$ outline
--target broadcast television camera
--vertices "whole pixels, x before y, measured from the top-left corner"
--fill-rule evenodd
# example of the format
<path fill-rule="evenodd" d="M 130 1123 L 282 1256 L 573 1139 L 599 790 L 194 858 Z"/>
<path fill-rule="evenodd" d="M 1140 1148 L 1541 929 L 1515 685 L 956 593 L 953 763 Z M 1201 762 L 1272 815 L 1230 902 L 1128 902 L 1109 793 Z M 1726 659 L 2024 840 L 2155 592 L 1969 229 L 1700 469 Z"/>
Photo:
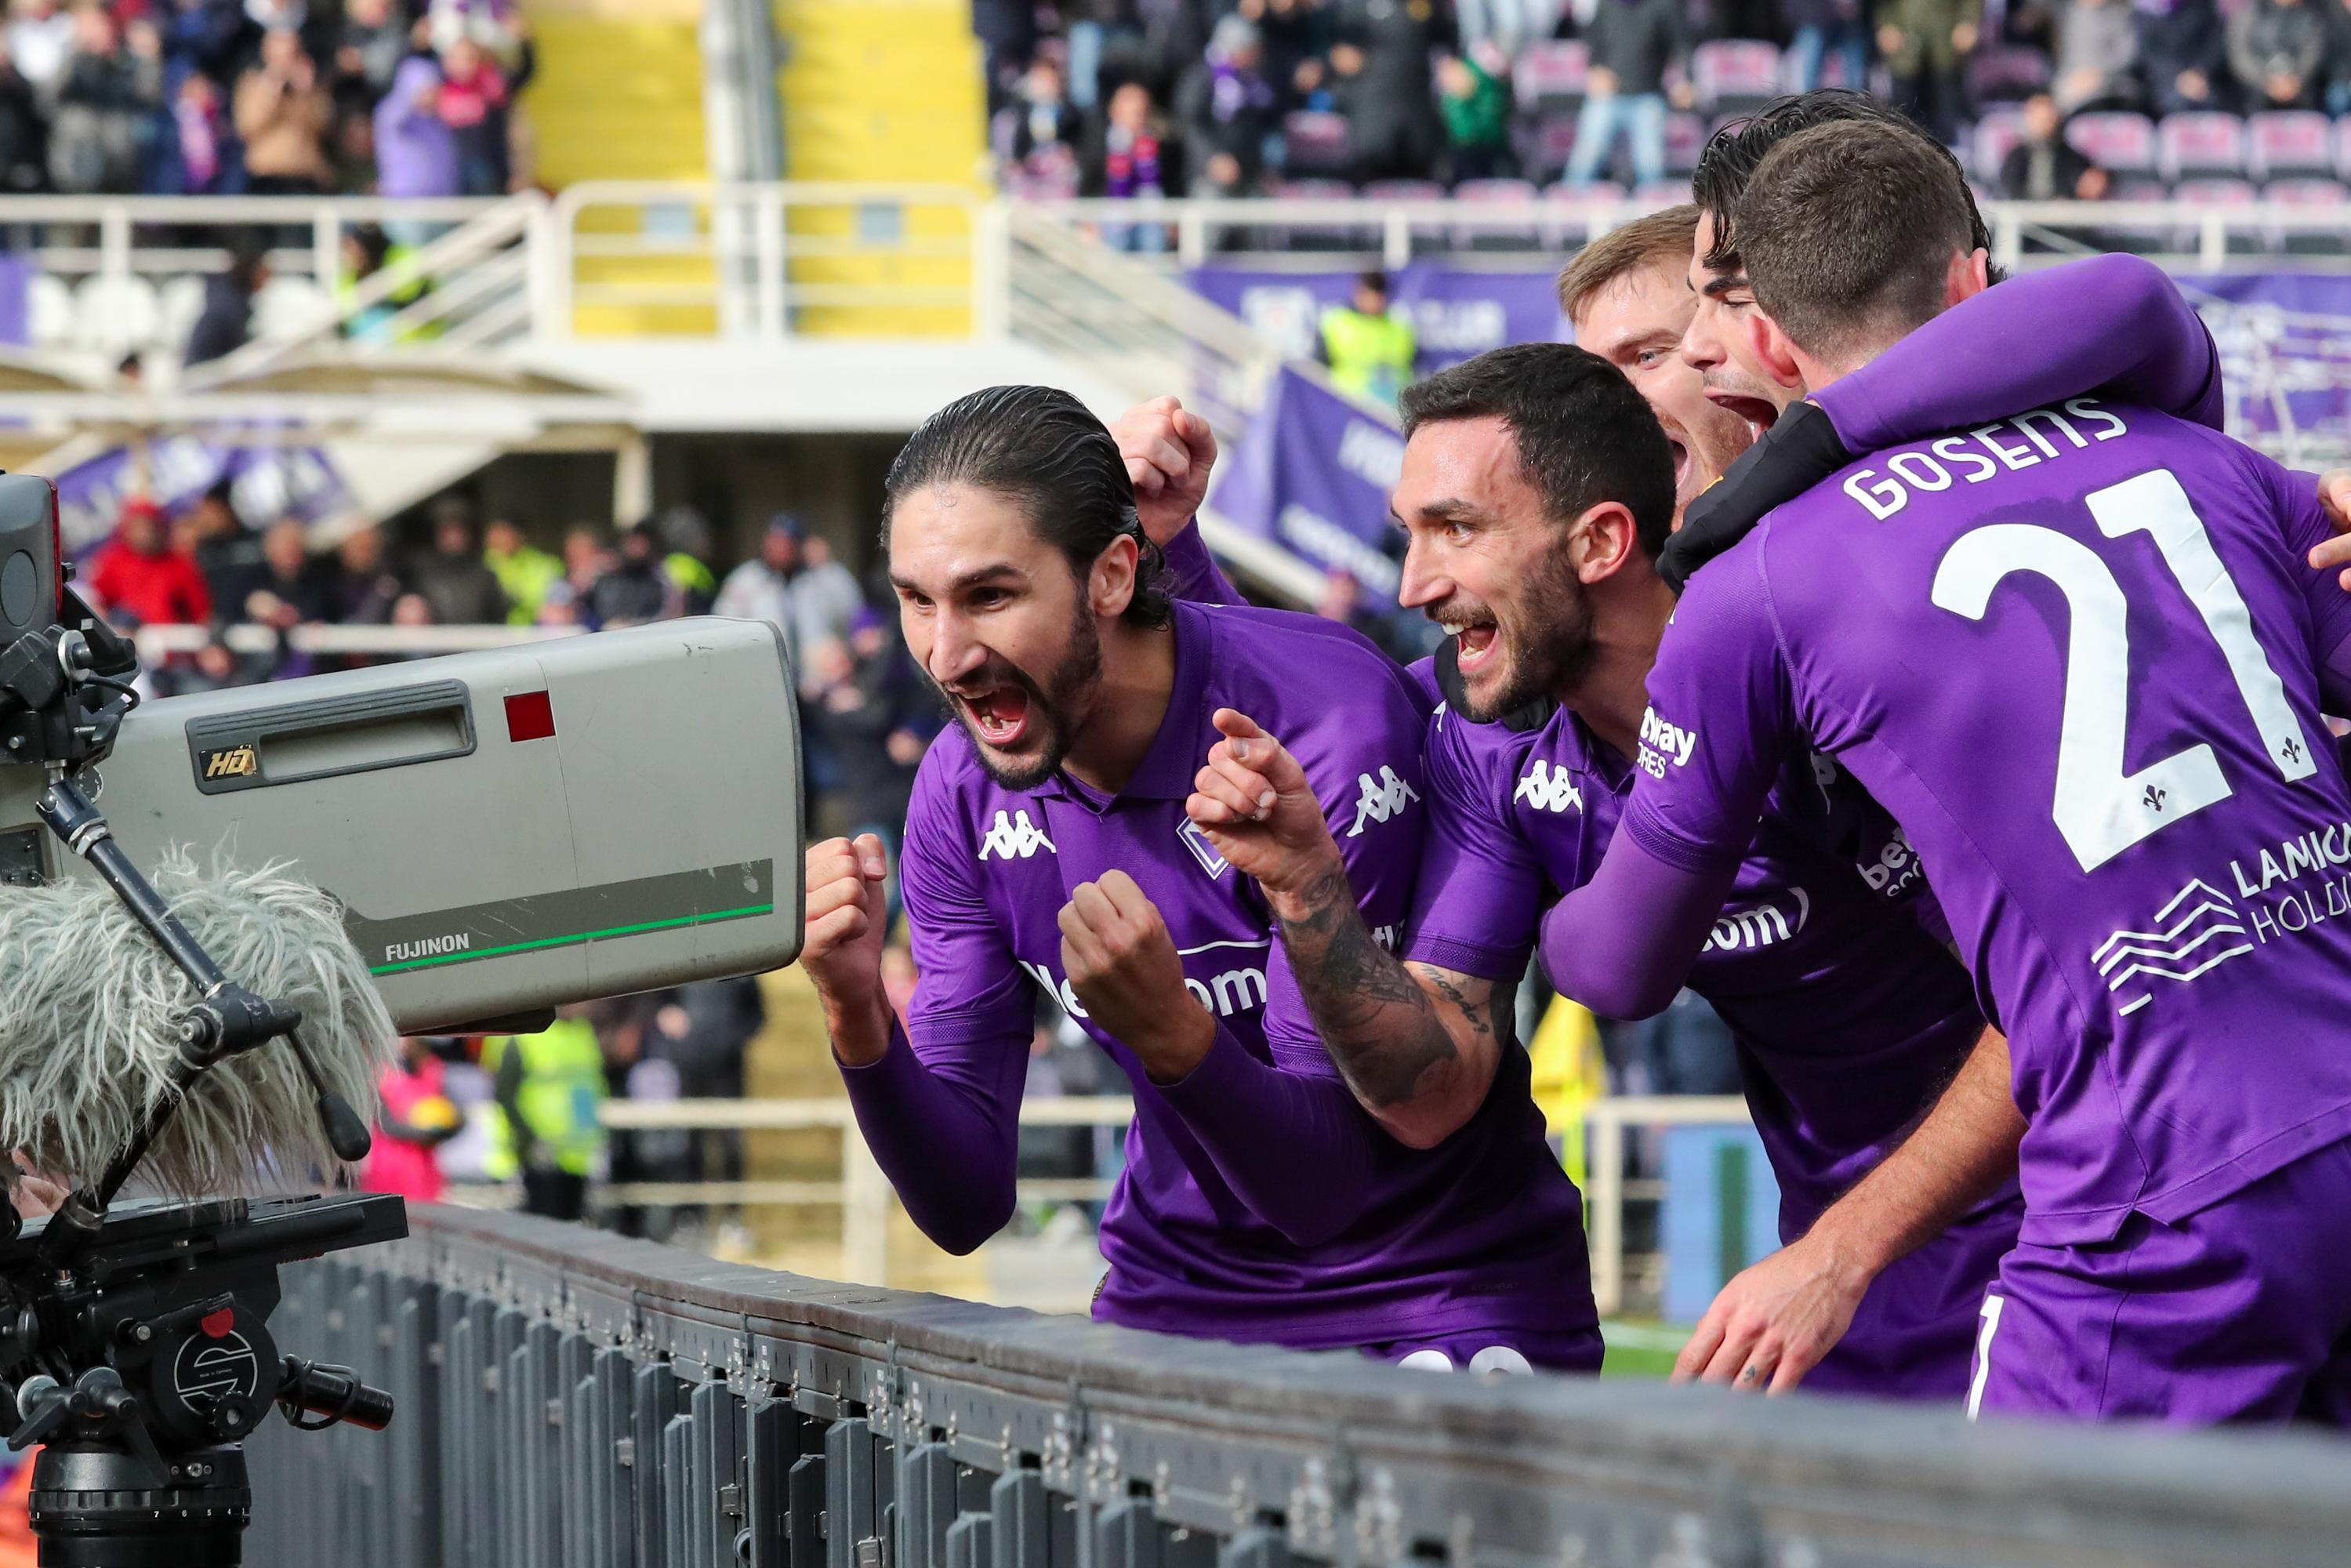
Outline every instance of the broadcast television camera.
<path fill-rule="evenodd" d="M 41 1441 L 31 1506 L 43 1563 L 64 1568 L 203 1568 L 236 1563 L 251 1503 L 239 1442 L 276 1403 L 298 1426 L 387 1424 L 392 1402 L 346 1371 L 279 1355 L 266 1332 L 281 1262 L 405 1235 L 400 1199 L 363 1195 L 112 1207 L 183 1093 L 216 1064 L 247 1050 L 289 1050 L 311 1085 L 329 1145 L 346 1161 L 366 1153 L 366 1125 L 325 1081 L 297 1012 L 225 975 L 141 874 L 175 844 L 222 852 L 245 865 L 283 861 L 331 895 L 396 1025 L 406 1033 L 544 1028 L 556 1005 L 782 967 L 797 955 L 802 921 L 800 778 L 795 697 L 778 629 L 763 622 L 697 619 L 145 703 L 131 689 L 137 653 L 78 600 L 58 554 L 54 489 L 41 478 L 0 475 L 0 894 L 69 877 L 99 877 L 195 988 L 163 1099 L 103 1174 L 87 1173 L 57 1213 L 24 1227 L 0 1204 L 0 1387 L 15 1448 Z"/>

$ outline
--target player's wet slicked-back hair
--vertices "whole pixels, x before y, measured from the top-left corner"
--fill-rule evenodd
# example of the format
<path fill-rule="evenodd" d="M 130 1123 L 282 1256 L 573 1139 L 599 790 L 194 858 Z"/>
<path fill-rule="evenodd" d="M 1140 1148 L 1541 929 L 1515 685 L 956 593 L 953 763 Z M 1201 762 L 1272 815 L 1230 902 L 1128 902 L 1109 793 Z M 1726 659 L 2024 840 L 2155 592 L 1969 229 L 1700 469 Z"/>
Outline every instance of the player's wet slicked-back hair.
<path fill-rule="evenodd" d="M 1702 215 L 1711 220 L 1711 247 L 1701 262 L 1710 270 L 1726 273 L 1739 271 L 1742 257 L 1736 235 L 1738 207 L 1747 183 L 1768 154 L 1786 139 L 1820 124 L 1863 122 L 1891 126 L 1906 131 L 1939 155 L 1960 183 L 1976 248 L 1991 249 L 1991 238 L 1958 159 L 1891 105 L 1865 93 L 1839 89 L 1823 89 L 1772 99 L 1753 114 L 1722 127 L 1707 143 L 1692 179 L 1693 199 Z"/>
<path fill-rule="evenodd" d="M 1520 466 L 1552 519 L 1564 524 L 1604 501 L 1623 504 L 1633 515 L 1640 547 L 1654 560 L 1671 531 L 1675 505 L 1675 474 L 1670 445 L 1653 409 L 1619 370 L 1588 350 L 1559 343 L 1530 343 L 1492 350 L 1413 384 L 1401 394 L 1399 411 L 1406 440 L 1426 423 L 1500 417 L 1515 438 Z"/>
<path fill-rule="evenodd" d="M 1844 123 L 1815 127 L 1781 141 L 1749 180 L 1738 209 L 1743 263 L 1758 305 L 1798 347 L 1824 361 L 1836 361 L 1903 335 L 1941 312 L 1953 256 L 1971 247 L 1965 186 L 1919 136 L 1884 124 Z"/>
<path fill-rule="evenodd" d="M 1081 583 L 1103 550 L 1121 535 L 1134 538 L 1139 551 L 1134 590 L 1121 619 L 1146 629 L 1165 626 L 1172 616 L 1170 596 L 1160 582 L 1165 563 L 1159 547 L 1148 539 L 1138 518 L 1131 479 L 1113 437 L 1099 419 L 1071 393 L 1043 386 L 1005 385 L 975 392 L 942 408 L 923 422 L 893 461 L 886 477 L 882 542 L 886 551 L 896 510 L 904 497 L 934 486 L 962 485 L 995 492 L 1019 502 L 1036 533 L 1061 551 Z"/>

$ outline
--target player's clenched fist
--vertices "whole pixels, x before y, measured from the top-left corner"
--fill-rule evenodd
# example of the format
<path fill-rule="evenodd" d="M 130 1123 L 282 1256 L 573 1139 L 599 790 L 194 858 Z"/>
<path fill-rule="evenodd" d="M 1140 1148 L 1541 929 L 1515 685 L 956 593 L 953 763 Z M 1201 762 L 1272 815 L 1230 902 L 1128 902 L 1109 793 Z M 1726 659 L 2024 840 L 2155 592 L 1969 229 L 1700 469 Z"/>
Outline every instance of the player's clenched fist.
<path fill-rule="evenodd" d="M 1178 953 L 1157 909 L 1126 873 L 1113 869 L 1097 882 L 1081 883 L 1059 914 L 1063 967 L 1071 986 L 1093 1022 L 1133 1050 L 1152 1079 L 1164 1082 L 1178 1081 L 1197 1065 L 1214 1041 L 1215 1022 L 1187 990 Z"/>
<path fill-rule="evenodd" d="M 1203 503 L 1218 448 L 1206 420 L 1183 407 L 1177 398 L 1165 396 L 1130 408 L 1111 428 L 1134 489 L 1139 518 L 1150 540 L 1164 545 L 1195 516 Z"/>
<path fill-rule="evenodd" d="M 805 922 L 800 964 L 824 1001 L 837 1052 L 852 1062 L 874 1059 L 886 1043 L 886 1009 L 880 963 L 887 920 L 885 851 L 878 836 L 866 834 L 853 841 L 839 837 L 810 846 L 805 858 Z M 882 1038 L 872 1039 L 877 1012 L 881 1019 Z"/>
<path fill-rule="evenodd" d="M 1212 721 L 1225 738 L 1212 747 L 1186 802 L 1186 813 L 1229 863 L 1258 881 L 1270 894 L 1301 893 L 1321 876 L 1344 873 L 1340 853 L 1304 770 L 1288 749 L 1249 717 L 1228 707 L 1217 710 Z"/>

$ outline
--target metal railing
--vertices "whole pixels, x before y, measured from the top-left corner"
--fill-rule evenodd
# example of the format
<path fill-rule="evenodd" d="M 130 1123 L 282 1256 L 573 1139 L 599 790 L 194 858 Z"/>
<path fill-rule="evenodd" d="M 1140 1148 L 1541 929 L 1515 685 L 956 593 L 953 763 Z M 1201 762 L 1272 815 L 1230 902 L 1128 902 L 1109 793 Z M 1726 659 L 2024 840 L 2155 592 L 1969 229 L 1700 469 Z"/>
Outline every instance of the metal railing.
<path fill-rule="evenodd" d="M 256 1503 L 247 1562 L 380 1568 L 1202 1568 L 1445 1563 L 1456 1568 L 1675 1568 L 2258 1563 L 2275 1568 L 2339 1563 L 2351 1521 L 2341 1440 L 2316 1436 L 2094 1431 L 1962 1421 L 1958 1413 L 1803 1396 L 1765 1402 L 1719 1390 L 1557 1377 L 1478 1378 L 1403 1371 L 1360 1358 L 1191 1341 L 757 1270 L 525 1217 L 418 1207 L 408 1241 L 291 1266 L 271 1329 L 280 1343 L 359 1369 L 399 1400 L 391 1430 L 296 1434 L 273 1422 L 251 1441 Z"/>

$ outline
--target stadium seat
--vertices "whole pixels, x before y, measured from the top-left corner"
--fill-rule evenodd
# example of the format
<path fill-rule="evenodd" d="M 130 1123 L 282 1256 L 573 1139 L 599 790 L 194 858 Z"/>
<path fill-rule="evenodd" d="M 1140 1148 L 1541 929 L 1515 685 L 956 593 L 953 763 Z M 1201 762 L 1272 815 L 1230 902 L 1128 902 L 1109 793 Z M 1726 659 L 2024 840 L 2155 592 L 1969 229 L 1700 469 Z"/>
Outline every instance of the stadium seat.
<path fill-rule="evenodd" d="M 1782 92 L 1780 50 L 1776 45 L 1761 40 L 1719 40 L 1698 45 L 1690 56 L 1691 82 L 1699 106 L 1717 114 L 1750 112 Z"/>
<path fill-rule="evenodd" d="M 1599 180 L 1582 187 L 1571 187 L 1562 183 L 1545 189 L 1542 195 L 1547 202 L 1583 205 L 1621 202 L 1626 198 L 1625 187 L 1612 181 Z M 1604 217 L 1586 224 L 1553 221 L 1543 225 L 1543 245 L 1552 250 L 1573 251 L 1590 242 L 1607 228 L 1610 220 Z M 1686 188 L 1682 199 L 1687 199 Z"/>
<path fill-rule="evenodd" d="M 1441 183 L 1434 181 L 1408 180 L 1388 180 L 1370 183 L 1364 186 L 1361 193 L 1365 199 L 1385 203 L 1443 202 L 1448 193 Z M 1442 246 L 1447 238 L 1447 227 L 1439 223 L 1416 221 L 1410 227 L 1410 236 L 1416 248 Z"/>
<path fill-rule="evenodd" d="M 1521 165 L 1537 177 L 1554 176 L 1564 169 L 1574 145 L 1578 119 L 1574 114 L 1551 114 L 1521 128 L 1518 146 Z"/>
<path fill-rule="evenodd" d="M 2250 207 L 2259 204 L 2260 194 L 2252 183 L 2240 178 L 2210 177 L 2183 180 L 2174 186 L 2171 199 L 2184 209 L 2220 207 Z M 2229 254 L 2258 254 L 2263 247 L 2263 235 L 2248 228 L 2240 228 L 2229 235 L 2226 247 Z M 2196 252 L 2201 246 L 2201 230 L 2196 225 L 2182 225 L 2174 236 L 2175 248 L 2184 252 Z"/>
<path fill-rule="evenodd" d="M 29 343 L 31 347 L 47 349 L 70 345 L 77 329 L 77 314 L 72 287 L 64 278 L 45 271 L 35 271 L 27 280 L 26 309 Z"/>
<path fill-rule="evenodd" d="M 1456 225 L 1453 234 L 1454 248 L 1464 250 L 1525 250 L 1538 247 L 1543 243 L 1532 211 L 1540 197 L 1532 183 L 1516 179 L 1485 179 L 1461 182 L 1451 193 L 1456 204 L 1493 213 L 1496 209 L 1526 208 L 1529 214 L 1523 225 Z"/>
<path fill-rule="evenodd" d="M 2273 182 L 2262 193 L 2262 201 L 2286 207 L 2311 207 L 2337 212 L 2351 202 L 2351 186 L 2334 179 L 2299 178 Z M 2265 226 L 2264 237 L 2270 249 L 2284 254 L 2341 256 L 2351 250 L 2351 236 L 2338 222 L 2325 229 L 2291 231 L 2276 225 Z"/>
<path fill-rule="evenodd" d="M 1559 40 L 1531 43 L 1520 51 L 1511 72 L 1519 106 L 1523 110 L 1545 115 L 1579 109 L 1585 95 L 1589 61 L 1589 46 L 1582 41 Z"/>
<path fill-rule="evenodd" d="M 2351 182 L 2351 116 L 2346 116 L 2335 123 L 2335 173 L 2340 178 Z"/>
<path fill-rule="evenodd" d="M 176 350 L 185 344 L 204 307 L 206 278 L 199 274 L 182 274 L 162 280 L 158 287 L 158 310 L 157 339 L 159 345 Z"/>
<path fill-rule="evenodd" d="M 2025 46 L 1989 47 L 1979 49 L 1969 64 L 1968 78 L 1971 99 L 1979 104 L 2019 101 L 2049 86 L 2052 71 L 2048 58 L 2040 49 Z"/>
<path fill-rule="evenodd" d="M 1696 114 L 1676 112 L 1668 115 L 1666 123 L 1666 167 L 1670 174 L 1687 175 L 1696 170 L 1708 139 L 1707 124 Z"/>
<path fill-rule="evenodd" d="M 1349 170 L 1353 157 L 1347 120 L 1343 116 L 1328 111 L 1298 110 L 1284 117 L 1284 171 L 1292 177 L 1343 175 Z"/>
<path fill-rule="evenodd" d="M 1655 210 L 1689 203 L 1692 199 L 1691 182 L 1684 178 L 1646 183 L 1636 187 L 1632 193 L 1632 200 L 1646 208 Z"/>
<path fill-rule="evenodd" d="M 308 277 L 280 275 L 266 283 L 255 298 L 252 316 L 253 332 L 256 338 L 314 329 L 324 323 L 333 309 L 331 297 Z"/>
<path fill-rule="evenodd" d="M 2158 134 L 2155 126 L 2143 115 L 2124 111 L 2102 111 L 2076 114 L 2065 125 L 2066 141 L 2077 151 L 2115 175 L 2148 173 L 2157 168 Z M 2173 120 L 2189 118 L 2210 118 L 2174 116 Z"/>
<path fill-rule="evenodd" d="M 1299 250 L 1353 250 L 1379 248 L 1380 237 L 1377 225 L 1343 224 L 1290 224 L 1267 226 L 1259 231 L 1264 244 L 1275 248 Z M 1268 193 L 1276 199 L 1290 201 L 1346 201 L 1355 198 L 1354 187 L 1343 180 L 1311 179 L 1280 182 Z"/>
<path fill-rule="evenodd" d="M 2327 115 L 2314 110 L 2258 111 L 2246 120 L 2246 172 L 2261 182 L 2303 176 L 2325 176 L 2334 172 L 2334 125 Z"/>
<path fill-rule="evenodd" d="M 84 280 L 74 291 L 75 327 L 73 336 L 78 346 L 113 354 L 154 343 L 160 314 L 155 287 L 143 277 L 132 276 L 111 278 L 97 275 Z"/>
<path fill-rule="evenodd" d="M 2233 114 L 2213 111 L 2196 111 L 2168 115 L 2158 127 L 2158 167 L 2166 179 L 2176 181 L 2209 176 L 2237 176 L 2245 167 L 2244 122 Z"/>
<path fill-rule="evenodd" d="M 2142 254 L 2162 253 L 2172 247 L 2173 231 L 2168 225 L 2137 224 L 2103 225 L 2097 237 L 2115 249 Z M 2149 177 L 2116 178 L 2110 191 L 2109 201 L 2118 203 L 2142 203 L 2167 204 L 2170 197 L 2162 181 Z"/>
<path fill-rule="evenodd" d="M 1998 186 L 2006 157 L 2022 140 L 2021 115 L 2013 109 L 1997 108 L 1987 110 L 1976 124 L 1971 134 L 1967 162 L 1970 170 L 1976 177 Z"/>

